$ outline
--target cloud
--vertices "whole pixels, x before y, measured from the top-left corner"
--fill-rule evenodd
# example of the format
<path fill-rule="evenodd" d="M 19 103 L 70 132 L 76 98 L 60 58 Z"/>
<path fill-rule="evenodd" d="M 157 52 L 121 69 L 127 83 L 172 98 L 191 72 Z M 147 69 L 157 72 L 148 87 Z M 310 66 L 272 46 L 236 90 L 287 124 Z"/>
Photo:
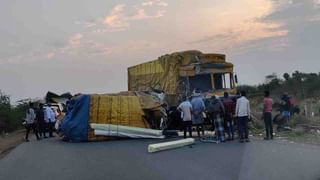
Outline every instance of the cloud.
<path fill-rule="evenodd" d="M 90 20 L 82 22 L 80 21 L 75 21 L 74 23 L 75 25 L 79 25 L 84 26 L 82 27 L 86 29 L 88 28 L 92 28 L 99 25 L 99 22 L 101 22 L 101 19 L 93 19 L 95 20 Z"/>
<path fill-rule="evenodd" d="M 30 63 L 46 59 L 50 59 L 54 57 L 55 55 L 56 54 L 52 51 L 51 53 L 47 48 L 43 47 L 37 47 L 39 48 L 34 48 L 32 49 L 28 52 L 11 56 L 5 58 L 1 58 L 0 60 L 0 64 L 13 64 Z"/>
<path fill-rule="evenodd" d="M 127 17 L 128 20 L 138 20 L 151 19 L 158 18 L 164 16 L 165 10 L 160 10 L 156 11 L 154 15 L 147 15 L 145 11 L 145 9 L 138 9 L 135 15 L 131 16 L 132 17 Z"/>
<path fill-rule="evenodd" d="M 250 6 L 250 13 L 243 11 L 249 7 L 243 7 L 241 12 L 234 11 L 232 12 L 224 11 L 220 16 L 221 19 L 225 19 L 224 21 L 229 23 L 227 24 L 223 24 L 224 22 L 221 23 L 221 27 L 220 32 L 213 32 L 197 39 L 192 41 L 187 42 L 190 44 L 197 45 L 204 45 L 209 46 L 214 49 L 218 51 L 229 51 L 242 49 L 241 46 L 246 45 L 246 49 L 250 50 L 250 43 L 255 42 L 254 46 L 258 45 L 259 40 L 264 41 L 267 39 L 276 39 L 283 38 L 287 36 L 289 32 L 284 23 L 279 21 L 266 21 L 265 18 L 269 16 L 275 12 L 279 8 L 284 7 L 269 1 L 261 1 L 260 3 Z M 273 46 L 278 49 L 287 47 L 289 42 L 282 41 L 281 46 Z M 229 9 L 234 9 L 234 6 L 226 8 Z M 289 1 L 284 4 L 291 4 Z M 237 13 L 241 14 L 240 17 Z M 282 0 L 281 3 L 285 3 Z M 234 19 L 230 19 L 231 16 Z"/>
<path fill-rule="evenodd" d="M 143 3 L 142 2 L 142 7 L 140 7 L 134 6 L 133 12 L 131 16 L 129 12 L 132 11 L 132 7 L 129 7 L 124 4 L 119 4 L 113 7 L 109 15 L 105 16 L 102 23 L 106 25 L 110 29 L 102 31 L 100 27 L 99 30 L 95 30 L 92 32 L 113 32 L 124 31 L 128 29 L 130 25 L 130 22 L 135 21 L 139 21 L 143 20 L 161 18 L 159 17 L 165 16 L 164 15 L 166 11 L 163 9 L 156 9 L 149 13 L 146 12 L 146 6 L 153 6 L 164 7 L 168 5 L 166 2 L 162 1 L 154 0 L 156 1 L 147 1 Z"/>
<path fill-rule="evenodd" d="M 73 55 L 89 56 L 88 57 L 92 56 L 103 55 L 107 55 L 111 53 L 111 48 L 101 42 L 92 40 L 90 38 L 86 38 L 83 34 L 79 33 L 75 33 L 68 38 L 66 45 L 56 50 L 55 54 L 61 54 L 74 56 Z"/>
<path fill-rule="evenodd" d="M 115 29 L 123 29 L 129 27 L 129 25 L 124 14 L 124 12 L 125 4 L 120 4 L 115 6 L 114 6 L 109 15 L 104 18 L 103 23 L 104 24 L 108 25 L 110 28 Z"/>
<path fill-rule="evenodd" d="M 113 7 L 110 12 L 106 16 L 97 18 L 82 22 L 83 21 L 75 21 L 74 24 L 77 25 L 81 25 L 85 29 L 90 29 L 90 32 L 95 33 L 118 32 L 120 32 L 128 30 L 132 22 L 145 20 L 156 19 L 164 16 L 166 12 L 165 7 L 168 6 L 168 3 L 162 0 L 149 0 L 151 1 L 146 1 L 139 5 L 131 5 L 131 6 L 124 4 L 118 4 Z"/>
<path fill-rule="evenodd" d="M 73 35 L 68 39 L 68 45 L 75 46 L 79 45 L 81 41 L 81 40 L 83 37 L 84 36 L 80 33 L 77 33 Z"/>
<path fill-rule="evenodd" d="M 47 59 L 52 59 L 55 55 L 55 53 L 53 52 L 49 52 L 46 56 Z"/>
<path fill-rule="evenodd" d="M 146 1 L 142 3 L 142 6 L 152 6 L 154 4 L 153 1 Z"/>
<path fill-rule="evenodd" d="M 164 7 L 168 6 L 168 3 L 164 1 L 160 0 L 149 0 L 151 1 L 146 1 L 142 3 L 142 6 L 160 6 Z"/>
<path fill-rule="evenodd" d="M 106 56 L 112 53 L 112 48 L 104 43 L 97 40 L 92 40 L 81 33 L 75 33 L 66 38 L 65 42 L 60 42 L 46 43 L 41 46 L 31 49 L 27 51 L 5 57 L 0 57 L 0 64 L 10 64 L 29 63 L 48 60 L 57 57 L 74 56 L 78 56 L 90 58 L 98 56 Z"/>

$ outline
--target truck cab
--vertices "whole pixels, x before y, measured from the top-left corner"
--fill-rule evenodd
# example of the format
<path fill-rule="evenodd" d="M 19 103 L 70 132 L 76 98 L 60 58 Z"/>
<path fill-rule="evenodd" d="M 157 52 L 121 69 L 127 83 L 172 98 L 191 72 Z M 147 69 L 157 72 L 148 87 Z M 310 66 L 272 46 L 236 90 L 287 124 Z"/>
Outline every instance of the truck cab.
<path fill-rule="evenodd" d="M 185 92 L 188 94 L 195 90 L 199 90 L 204 93 L 208 96 L 216 95 L 217 96 L 222 96 L 224 92 L 228 92 L 231 94 L 236 94 L 236 83 L 237 79 L 233 71 L 233 64 L 229 63 L 225 61 L 225 55 L 221 54 L 205 54 L 196 56 L 197 61 L 184 66 L 180 67 L 179 73 L 181 81 L 180 88 L 182 88 L 180 92 Z"/>
<path fill-rule="evenodd" d="M 128 91 L 143 91 L 158 90 L 163 91 L 166 95 L 166 102 L 168 102 L 169 106 L 177 106 L 182 96 L 190 96 L 194 90 L 200 90 L 203 94 L 204 97 L 210 97 L 213 95 L 222 96 L 224 92 L 228 92 L 231 94 L 236 94 L 236 77 L 233 71 L 233 64 L 226 61 L 226 56 L 223 54 L 213 54 L 215 53 L 205 54 L 196 50 L 192 50 L 188 51 L 178 52 L 161 56 L 158 59 L 133 66 L 128 68 Z"/>

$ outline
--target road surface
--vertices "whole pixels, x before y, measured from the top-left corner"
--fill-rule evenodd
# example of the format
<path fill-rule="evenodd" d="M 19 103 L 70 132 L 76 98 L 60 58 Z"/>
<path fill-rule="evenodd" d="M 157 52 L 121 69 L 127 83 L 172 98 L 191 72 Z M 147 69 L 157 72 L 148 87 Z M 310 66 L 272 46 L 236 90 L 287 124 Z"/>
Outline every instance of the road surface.
<path fill-rule="evenodd" d="M 91 143 L 68 143 L 60 141 L 56 139 L 47 139 L 39 141 L 34 141 L 20 145 L 4 158 L 0 160 L 0 180 L 45 180 L 111 180 L 115 179 L 132 180 L 152 179 L 154 180 L 167 179 L 178 179 L 185 180 L 192 179 L 247 180 L 279 180 L 283 179 L 298 180 L 320 180 L 320 147 L 310 145 L 296 144 L 280 141 L 260 141 L 256 140 L 249 143 L 240 144 L 237 141 L 219 144 L 209 144 L 198 142 L 193 146 L 151 154 L 147 153 L 147 147 L 149 143 L 160 142 L 157 140 L 127 140 Z"/>

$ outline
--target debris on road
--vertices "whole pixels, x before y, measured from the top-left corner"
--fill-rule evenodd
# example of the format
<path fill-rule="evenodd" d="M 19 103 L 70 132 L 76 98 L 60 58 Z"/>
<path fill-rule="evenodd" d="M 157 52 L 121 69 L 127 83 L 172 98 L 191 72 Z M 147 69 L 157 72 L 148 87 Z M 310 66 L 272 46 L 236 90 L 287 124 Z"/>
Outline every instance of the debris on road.
<path fill-rule="evenodd" d="M 116 125 L 108 124 L 97 124 L 93 123 L 89 125 L 92 127 L 90 128 L 94 129 L 94 134 L 97 136 L 109 136 L 118 137 L 137 138 L 147 138 L 162 139 L 165 137 L 162 132 L 162 130 L 156 130 L 144 128 L 131 127 L 127 126 Z"/>
<path fill-rule="evenodd" d="M 195 139 L 191 138 L 187 138 L 189 139 L 186 139 L 174 141 L 167 142 L 155 144 L 150 144 L 148 147 L 148 152 L 151 153 L 157 152 L 165 150 L 173 149 L 182 147 L 194 144 L 195 143 Z"/>

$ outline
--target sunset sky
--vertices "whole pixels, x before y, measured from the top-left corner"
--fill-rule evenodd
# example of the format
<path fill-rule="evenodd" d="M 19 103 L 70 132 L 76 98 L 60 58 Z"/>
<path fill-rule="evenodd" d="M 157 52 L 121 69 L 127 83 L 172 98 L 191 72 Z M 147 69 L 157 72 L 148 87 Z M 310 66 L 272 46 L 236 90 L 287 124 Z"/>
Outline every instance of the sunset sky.
<path fill-rule="evenodd" d="M 102 93 L 123 91 L 127 89 L 127 67 L 145 61 L 155 59 L 159 56 L 177 51 L 195 49 L 207 53 L 223 53 L 227 55 L 227 60 L 233 62 L 241 84 L 255 84 L 262 83 L 266 75 L 276 72 L 280 76 L 285 72 L 292 72 L 296 70 L 307 72 L 320 72 L 320 0 L 146 0 L 0 0 L 0 89 L 11 96 L 13 101 L 24 98 L 43 97 L 48 90 L 59 93 L 69 92 L 74 93 Z"/>

